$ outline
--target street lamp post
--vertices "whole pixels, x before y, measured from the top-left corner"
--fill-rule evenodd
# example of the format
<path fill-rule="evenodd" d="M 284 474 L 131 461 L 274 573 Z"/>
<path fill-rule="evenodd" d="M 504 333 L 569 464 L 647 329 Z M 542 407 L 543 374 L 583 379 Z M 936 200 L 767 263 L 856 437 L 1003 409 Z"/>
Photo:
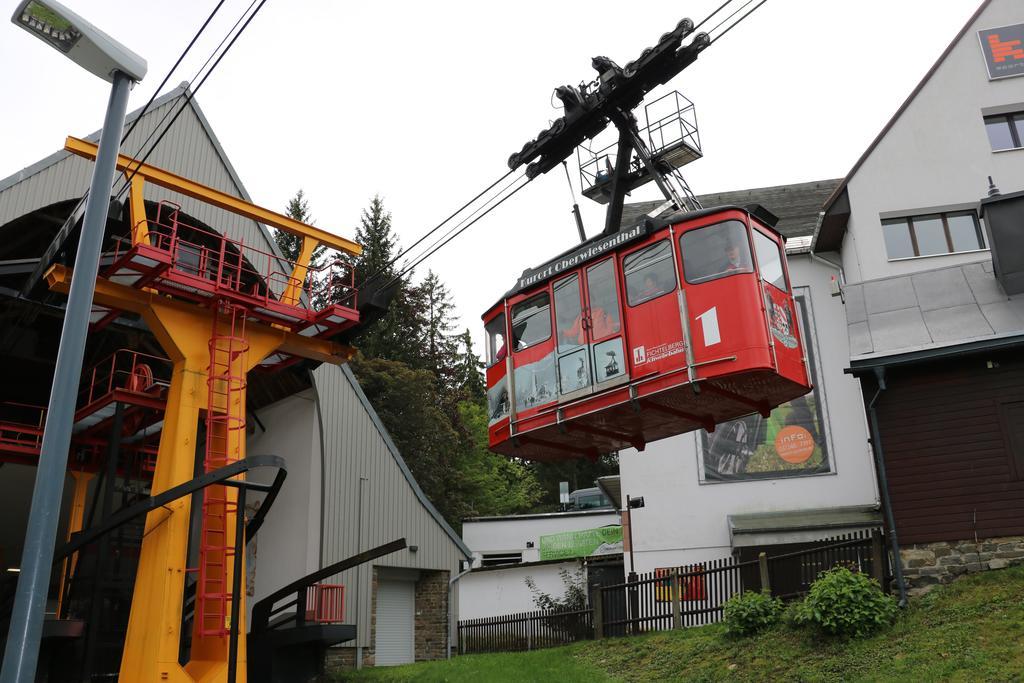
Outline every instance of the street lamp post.
<path fill-rule="evenodd" d="M 83 67 L 112 84 L 89 191 L 63 325 L 32 498 L 15 599 L 0 677 L 0 683 L 31 683 L 35 676 L 69 449 L 76 400 L 104 232 L 129 92 L 133 84 L 144 78 L 147 62 L 54 0 L 26 0 L 17 6 L 11 21 L 58 50 Z"/>

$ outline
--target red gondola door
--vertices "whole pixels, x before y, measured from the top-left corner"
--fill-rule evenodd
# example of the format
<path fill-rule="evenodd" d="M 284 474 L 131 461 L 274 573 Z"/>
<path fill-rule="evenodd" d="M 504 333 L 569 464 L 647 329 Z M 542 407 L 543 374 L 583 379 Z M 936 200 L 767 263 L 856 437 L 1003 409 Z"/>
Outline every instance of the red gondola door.
<path fill-rule="evenodd" d="M 624 357 L 620 306 L 614 260 L 608 259 L 600 263 L 585 268 L 554 283 L 553 294 L 557 332 L 556 360 L 559 383 L 559 399 L 563 401 L 589 394 L 625 381 L 628 377 Z"/>
<path fill-rule="evenodd" d="M 621 320 L 621 305 L 614 258 L 608 259 L 585 269 L 588 329 L 590 341 L 590 357 L 594 374 L 594 387 L 596 391 L 628 381 L 627 364 L 624 354 L 624 344 Z"/>

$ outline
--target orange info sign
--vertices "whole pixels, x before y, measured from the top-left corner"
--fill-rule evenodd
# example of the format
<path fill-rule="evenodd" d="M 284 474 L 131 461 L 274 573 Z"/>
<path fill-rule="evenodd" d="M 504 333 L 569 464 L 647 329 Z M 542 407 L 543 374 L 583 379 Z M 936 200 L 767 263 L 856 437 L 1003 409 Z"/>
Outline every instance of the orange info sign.
<path fill-rule="evenodd" d="M 804 463 L 812 456 L 815 446 L 815 442 L 811 433 L 805 428 L 801 426 L 787 426 L 780 430 L 776 436 L 774 443 L 775 449 L 779 457 L 786 462 L 794 464 Z"/>

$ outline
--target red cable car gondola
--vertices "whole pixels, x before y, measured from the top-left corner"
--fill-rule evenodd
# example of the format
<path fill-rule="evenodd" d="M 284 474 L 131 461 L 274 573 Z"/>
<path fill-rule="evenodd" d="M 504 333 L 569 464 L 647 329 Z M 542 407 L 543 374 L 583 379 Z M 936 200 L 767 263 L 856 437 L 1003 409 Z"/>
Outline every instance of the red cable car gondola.
<path fill-rule="evenodd" d="M 490 449 L 501 454 L 533 460 L 591 457 L 631 446 L 641 450 L 650 442 L 700 428 L 712 431 L 717 424 L 755 412 L 767 416 L 772 409 L 811 390 L 785 256 L 784 239 L 774 228 L 777 219 L 761 207 L 725 207 L 677 213 L 598 236 L 536 268 L 525 271 L 514 288 L 485 314 Z"/>

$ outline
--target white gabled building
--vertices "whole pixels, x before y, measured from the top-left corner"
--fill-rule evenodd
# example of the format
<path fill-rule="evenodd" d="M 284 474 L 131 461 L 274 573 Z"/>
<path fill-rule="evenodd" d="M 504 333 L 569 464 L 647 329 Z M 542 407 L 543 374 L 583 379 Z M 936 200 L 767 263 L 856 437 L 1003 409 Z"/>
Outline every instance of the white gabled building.
<path fill-rule="evenodd" d="M 768 420 L 756 415 L 719 426 L 714 433 L 692 432 L 649 444 L 642 453 L 630 448 L 620 453 L 621 496 L 644 497 L 644 507 L 624 515 L 624 524 L 632 525 L 633 559 L 637 573 L 734 556 L 748 557 L 771 546 L 794 546 L 841 534 L 876 528 L 880 525 L 879 499 L 858 382 L 843 372 L 849 358 L 843 303 L 831 293 L 840 267 L 810 253 L 809 245 L 822 204 L 838 185 L 837 179 L 702 196 L 704 206 L 761 204 L 781 218 L 777 227 L 787 238 L 787 252 L 794 295 L 802 315 L 799 323 L 807 347 L 815 390 L 809 395 L 773 412 Z M 787 424 L 800 424 L 813 434 L 816 446 L 812 454 L 784 460 L 774 448 L 774 433 Z"/>

